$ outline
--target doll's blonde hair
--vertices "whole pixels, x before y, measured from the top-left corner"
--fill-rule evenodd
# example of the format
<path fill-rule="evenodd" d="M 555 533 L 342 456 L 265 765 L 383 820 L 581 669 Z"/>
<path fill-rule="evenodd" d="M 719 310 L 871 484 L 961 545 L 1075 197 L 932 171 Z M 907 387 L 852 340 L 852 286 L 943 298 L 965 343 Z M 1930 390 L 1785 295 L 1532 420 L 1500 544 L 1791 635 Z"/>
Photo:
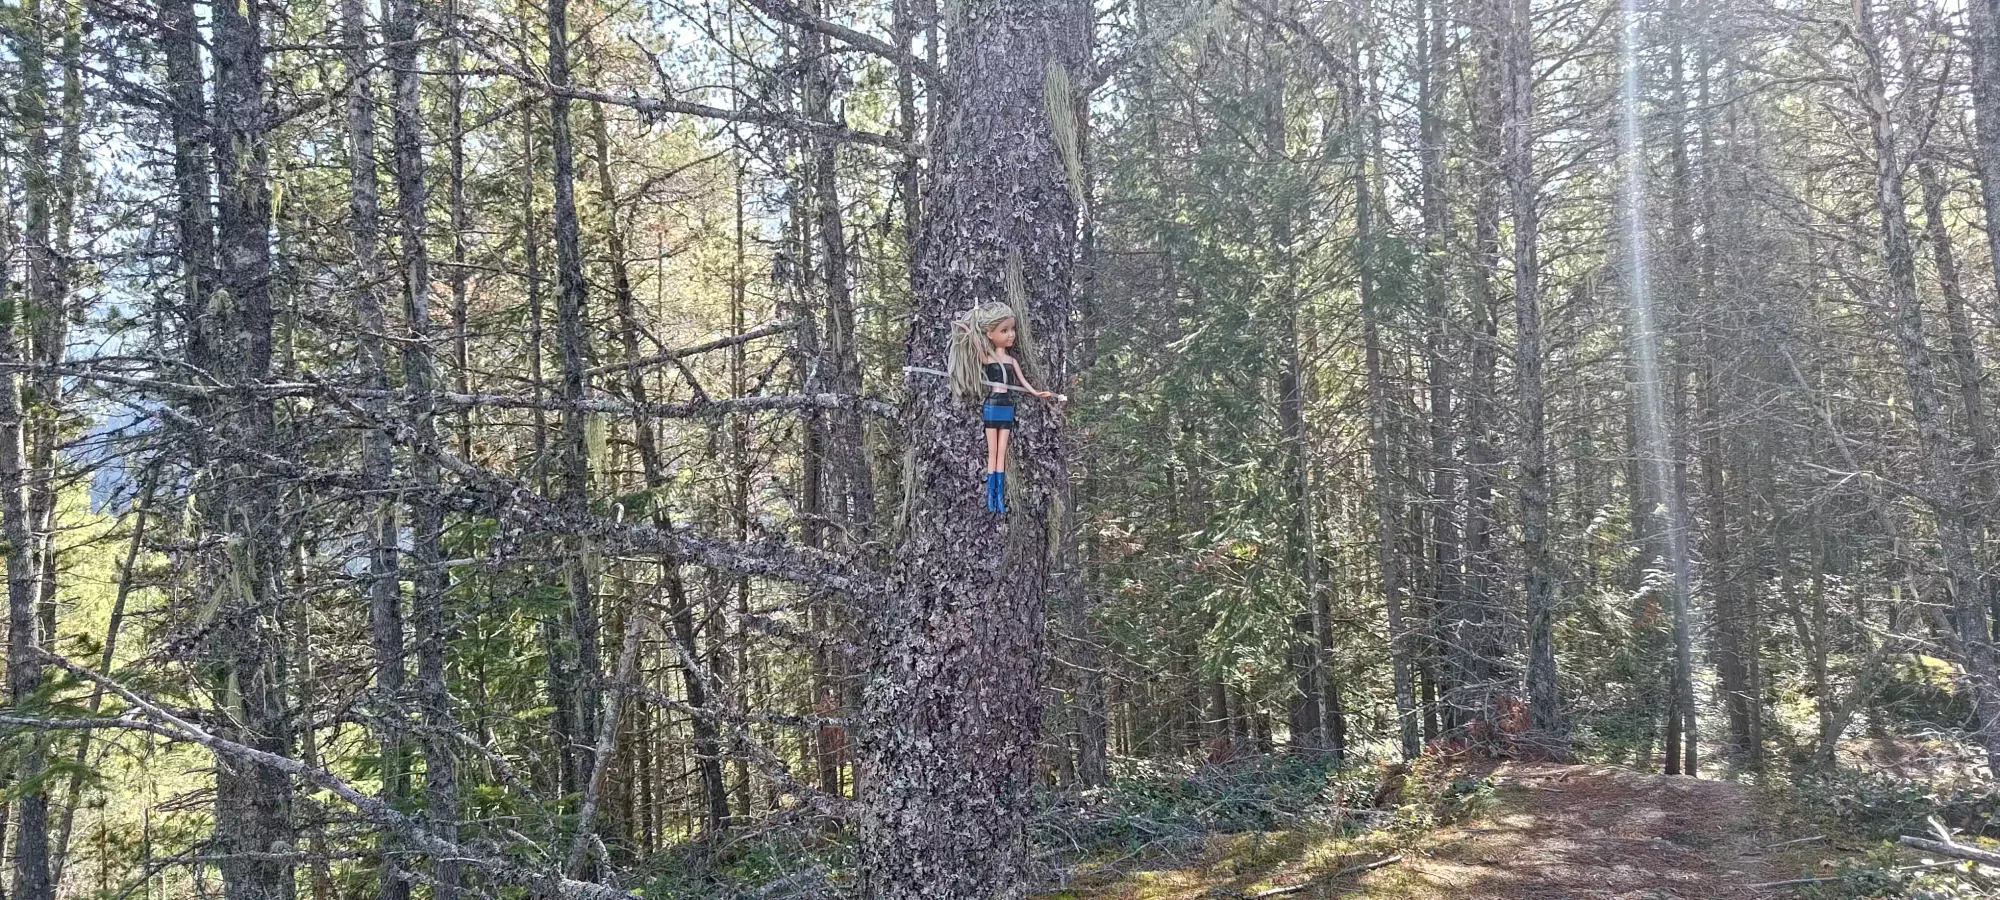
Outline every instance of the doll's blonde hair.
<path fill-rule="evenodd" d="M 1009 319 L 1015 319 L 1017 328 L 1015 354 L 1017 361 L 1025 359 L 1025 329 L 1011 306 L 1003 302 L 993 301 L 978 305 L 962 313 L 953 320 L 949 339 L 947 369 L 949 383 L 954 395 L 962 399 L 981 397 L 988 393 L 983 367 L 986 358 L 998 352 L 988 333 Z"/>

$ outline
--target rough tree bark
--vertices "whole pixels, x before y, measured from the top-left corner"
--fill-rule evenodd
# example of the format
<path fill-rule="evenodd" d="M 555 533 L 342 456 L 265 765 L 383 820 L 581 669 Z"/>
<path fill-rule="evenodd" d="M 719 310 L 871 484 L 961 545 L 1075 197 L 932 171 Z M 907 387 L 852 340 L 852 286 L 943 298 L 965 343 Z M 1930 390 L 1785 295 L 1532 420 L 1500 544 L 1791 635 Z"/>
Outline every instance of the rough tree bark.
<path fill-rule="evenodd" d="M 1048 497 L 1067 476 L 1064 425 L 1045 402 L 1024 402 L 1012 449 L 1015 474 L 1007 515 L 981 512 L 978 502 L 983 440 L 974 411 L 934 381 L 917 376 L 903 415 L 910 446 L 907 523 L 891 564 L 862 739 L 869 778 L 862 817 L 864 893 L 875 900 L 987 900 L 1027 894 L 1025 814 L 1040 719 L 1040 661 L 1051 528 L 1064 528 Z M 907 355 L 910 364 L 941 369 L 951 319 L 972 303 L 1002 298 L 1009 260 L 1018 258 L 1028 309 L 1017 311 L 1034 329 L 1040 386 L 1054 391 L 1065 381 L 1076 209 L 1047 110 L 1070 108 L 1071 98 L 1044 99 L 1050 65 L 1081 71 L 1082 37 L 1072 0 L 955 3 L 948 81 L 953 107 L 944 119 L 928 179 L 914 267 L 916 285 Z"/>
<path fill-rule="evenodd" d="M 209 306 L 215 318 L 213 371 L 226 383 L 255 383 L 269 376 L 273 343 L 271 222 L 263 41 L 258 3 L 214 5 L 210 47 L 215 69 L 215 100 L 210 132 L 217 178 L 217 297 Z M 279 578 L 283 556 L 283 525 L 273 478 L 248 465 L 229 464 L 214 482 L 219 486 L 206 505 L 214 526 L 230 537 L 218 554 L 211 577 L 223 603 L 207 639 L 210 658 L 217 666 L 218 691 L 242 744 L 283 757 L 289 752 L 292 728 L 279 670 L 285 655 L 276 623 L 285 621 Z M 215 847 L 227 900 L 288 900 L 293 892 L 291 785 L 282 772 L 217 754 Z M 246 398 L 233 407 L 218 410 L 227 439 L 242 447 L 279 447 L 272 402 Z"/>

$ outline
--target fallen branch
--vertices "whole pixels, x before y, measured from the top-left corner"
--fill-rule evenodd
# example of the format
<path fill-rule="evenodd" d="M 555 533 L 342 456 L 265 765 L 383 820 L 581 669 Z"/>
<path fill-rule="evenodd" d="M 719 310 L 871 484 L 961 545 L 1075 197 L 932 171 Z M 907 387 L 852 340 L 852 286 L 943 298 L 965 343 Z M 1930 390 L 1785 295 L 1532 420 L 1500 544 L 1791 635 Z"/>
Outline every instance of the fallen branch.
<path fill-rule="evenodd" d="M 1248 896 L 1255 900 L 1289 895 L 1302 892 L 1322 880 L 1331 881 L 1395 864 L 1402 860 L 1404 856 L 1397 854 L 1377 861 L 1344 868 L 1322 879 L 1312 879 L 1297 885 L 1269 889 Z"/>
<path fill-rule="evenodd" d="M 1815 835 L 1809 837 L 1799 838 L 1770 845 L 1764 849 L 1770 850 L 1798 844 L 1815 842 L 1825 840 L 1825 835 Z"/>
<path fill-rule="evenodd" d="M 1759 890 L 1833 882 L 1842 880 L 1842 876 L 1803 878 L 1747 885 L 1746 887 L 1753 890 Z"/>
<path fill-rule="evenodd" d="M 1794 879 L 1746 885 L 1747 889 L 1770 889 L 1841 881 L 1844 876 L 1829 876 Z M 1906 873 L 1949 866 L 1959 865 L 1958 861 L 1945 861 L 1898 867 L 1893 870 L 1898 873 Z"/>
<path fill-rule="evenodd" d="M 1899 844 L 1964 860 L 1969 860 L 1991 866 L 2000 867 L 2000 853 L 1985 850 L 1954 842 L 1944 842 L 1909 836 L 1904 836 L 1899 840 Z"/>

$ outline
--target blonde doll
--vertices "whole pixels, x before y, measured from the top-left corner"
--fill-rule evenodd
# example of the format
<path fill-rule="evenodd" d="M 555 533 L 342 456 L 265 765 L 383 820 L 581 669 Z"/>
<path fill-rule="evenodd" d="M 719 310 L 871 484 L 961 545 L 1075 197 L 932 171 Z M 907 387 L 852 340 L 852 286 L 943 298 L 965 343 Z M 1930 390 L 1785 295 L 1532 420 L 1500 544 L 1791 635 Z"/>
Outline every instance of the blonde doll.
<path fill-rule="evenodd" d="M 1015 314 L 1008 304 L 996 301 L 982 304 L 960 315 L 952 324 L 948 354 L 948 379 L 955 394 L 961 398 L 984 397 L 983 418 L 988 454 L 986 509 L 1005 513 L 1005 473 L 1010 434 L 1013 428 L 1018 394 L 1023 391 L 1045 399 L 1055 395 L 1029 384 L 1021 363 L 1011 352 L 1030 353 L 1025 329 L 1018 329 Z"/>

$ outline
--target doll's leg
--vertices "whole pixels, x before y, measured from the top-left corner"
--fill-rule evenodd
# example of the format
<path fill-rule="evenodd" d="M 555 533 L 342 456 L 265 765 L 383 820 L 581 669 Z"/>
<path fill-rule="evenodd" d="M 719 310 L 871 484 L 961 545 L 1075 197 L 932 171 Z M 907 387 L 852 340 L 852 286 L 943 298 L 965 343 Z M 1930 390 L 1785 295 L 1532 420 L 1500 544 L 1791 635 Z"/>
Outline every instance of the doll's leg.
<path fill-rule="evenodd" d="M 996 467 L 1000 458 L 1000 442 L 1005 432 L 999 429 L 989 428 L 984 431 L 987 439 L 988 456 L 985 483 L 985 510 L 996 512 L 999 508 L 999 496 L 998 481 L 999 477 L 996 473 Z"/>
<path fill-rule="evenodd" d="M 995 486 L 994 511 L 1005 512 L 1005 472 L 1011 431 L 1003 429 L 998 432 L 997 451 L 997 462 L 993 469 Z"/>
<path fill-rule="evenodd" d="M 1000 471 L 1004 468 L 1004 452 L 1006 431 L 988 427 L 985 432 L 988 454 L 986 471 L 990 473 Z"/>

